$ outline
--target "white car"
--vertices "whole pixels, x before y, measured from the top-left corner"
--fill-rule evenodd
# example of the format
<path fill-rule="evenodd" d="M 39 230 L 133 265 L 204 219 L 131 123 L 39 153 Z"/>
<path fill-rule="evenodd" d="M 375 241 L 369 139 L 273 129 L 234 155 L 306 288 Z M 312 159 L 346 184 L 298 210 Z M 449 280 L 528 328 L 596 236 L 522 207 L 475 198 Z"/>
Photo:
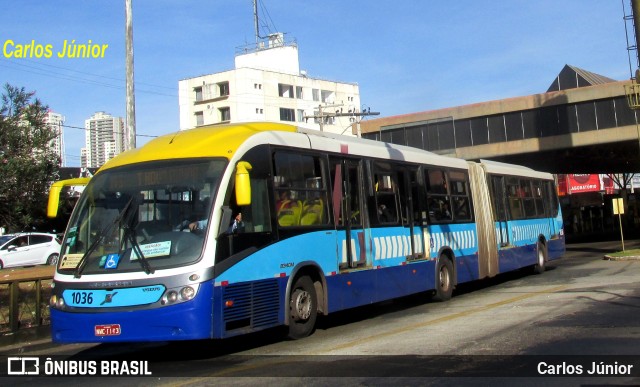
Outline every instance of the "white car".
<path fill-rule="evenodd" d="M 55 234 L 39 233 L 19 233 L 21 234 L 5 235 L 0 236 L 0 269 L 9 267 L 35 265 L 44 264 L 53 265 L 57 264 L 58 259 L 61 248 L 61 241 Z"/>

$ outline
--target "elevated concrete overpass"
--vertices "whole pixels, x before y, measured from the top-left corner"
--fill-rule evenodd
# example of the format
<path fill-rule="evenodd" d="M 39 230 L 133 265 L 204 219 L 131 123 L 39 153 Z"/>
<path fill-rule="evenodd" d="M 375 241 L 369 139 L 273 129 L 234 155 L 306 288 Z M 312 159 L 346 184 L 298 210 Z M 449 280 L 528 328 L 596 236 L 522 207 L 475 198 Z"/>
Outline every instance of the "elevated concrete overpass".
<path fill-rule="evenodd" d="M 440 154 L 449 155 L 469 160 L 486 159 L 514 163 L 557 174 L 574 173 L 629 173 L 640 172 L 640 134 L 637 113 L 629 107 L 626 99 L 624 85 L 631 81 L 616 81 L 606 83 L 555 91 L 527 96 L 368 120 L 361 123 L 362 137 L 422 148 Z"/>

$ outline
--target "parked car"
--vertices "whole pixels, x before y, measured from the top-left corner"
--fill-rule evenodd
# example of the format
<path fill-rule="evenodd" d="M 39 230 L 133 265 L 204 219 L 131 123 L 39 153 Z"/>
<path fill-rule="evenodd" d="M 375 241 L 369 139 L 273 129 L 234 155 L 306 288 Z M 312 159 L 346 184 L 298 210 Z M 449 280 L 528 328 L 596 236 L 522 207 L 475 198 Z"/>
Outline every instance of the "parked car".
<path fill-rule="evenodd" d="M 55 234 L 39 233 L 32 232 L 0 236 L 0 269 L 7 267 L 23 266 L 43 264 L 54 265 L 57 263 L 61 249 L 61 241 Z"/>

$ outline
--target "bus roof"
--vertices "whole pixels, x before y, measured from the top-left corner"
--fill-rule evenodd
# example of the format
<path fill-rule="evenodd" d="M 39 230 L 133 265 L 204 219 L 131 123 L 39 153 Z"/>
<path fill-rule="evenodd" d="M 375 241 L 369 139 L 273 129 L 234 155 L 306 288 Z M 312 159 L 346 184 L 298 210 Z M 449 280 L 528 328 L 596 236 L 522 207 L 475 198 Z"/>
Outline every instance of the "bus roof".
<path fill-rule="evenodd" d="M 321 150 L 326 152 L 378 157 L 394 160 L 402 160 L 411 162 L 468 169 L 467 161 L 458 158 L 440 155 L 416 148 L 377 141 L 300 128 L 294 125 L 270 122 L 257 122 L 220 125 L 211 125 L 177 132 L 157 137 L 141 147 L 122 153 L 105 164 L 100 170 L 144 162 L 171 159 L 209 157 L 226 157 L 230 159 L 239 151 L 260 143 L 267 143 Z M 545 179 L 554 179 L 551 174 L 536 171 L 522 166 L 486 160 L 480 160 L 488 173 L 534 177 Z"/>
<path fill-rule="evenodd" d="M 243 144 L 251 146 L 261 142 L 283 145 L 290 144 L 294 146 L 339 153 L 347 153 L 355 155 L 367 155 L 419 163 L 430 163 L 461 168 L 466 168 L 466 162 L 461 159 L 439 155 L 420 149 L 394 144 L 306 129 L 287 124 L 266 122 L 220 125 L 210 125 L 163 135 L 152 140 L 143 146 L 123 153 L 108 161 L 100 170 L 144 162 L 171 159 L 223 156 L 231 159 Z M 250 137 L 255 137 L 254 141 L 247 141 Z M 283 133 L 276 136 L 274 132 Z M 345 144 L 348 151 L 344 152 Z M 303 137 L 307 140 L 301 141 Z"/>
<path fill-rule="evenodd" d="M 179 158 L 194 158 L 224 155 L 230 158 L 244 141 L 259 132 L 274 131 L 296 132 L 297 128 L 292 125 L 264 122 L 227 125 L 215 125 L 205 126 L 164 135 L 153 139 L 143 146 L 120 154 L 103 165 L 102 170 L 108 169 L 120 166 L 150 161 Z"/>
<path fill-rule="evenodd" d="M 553 180 L 553 175 L 548 173 L 544 172 L 537 171 L 524 166 L 488 160 L 481 159 L 479 162 L 485 166 L 485 170 L 489 173 L 505 175 L 524 176 L 528 177 L 544 179 L 549 180 Z"/>

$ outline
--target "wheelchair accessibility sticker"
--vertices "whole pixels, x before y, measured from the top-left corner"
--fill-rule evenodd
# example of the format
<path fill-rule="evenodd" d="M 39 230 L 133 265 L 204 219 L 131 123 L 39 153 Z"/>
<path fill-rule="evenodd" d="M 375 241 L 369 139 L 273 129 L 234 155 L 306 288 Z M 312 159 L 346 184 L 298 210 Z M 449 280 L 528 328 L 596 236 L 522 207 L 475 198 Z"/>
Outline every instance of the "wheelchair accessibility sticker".
<path fill-rule="evenodd" d="M 99 265 L 100 267 L 104 267 L 106 269 L 116 269 L 118 265 L 120 259 L 120 255 L 118 254 L 109 254 L 109 255 L 101 257 L 101 260 Z"/>

